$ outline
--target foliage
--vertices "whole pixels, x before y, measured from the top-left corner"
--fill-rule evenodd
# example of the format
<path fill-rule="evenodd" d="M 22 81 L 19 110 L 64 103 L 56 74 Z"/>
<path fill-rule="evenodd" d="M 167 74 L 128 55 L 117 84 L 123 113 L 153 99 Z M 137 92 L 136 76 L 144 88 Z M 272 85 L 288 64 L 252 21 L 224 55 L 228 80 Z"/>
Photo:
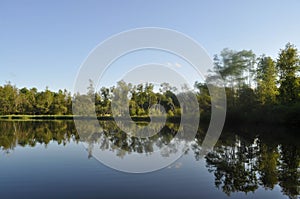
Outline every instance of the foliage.
<path fill-rule="evenodd" d="M 280 50 L 279 56 L 277 62 L 277 66 L 279 73 L 279 81 L 280 85 L 279 90 L 279 98 L 281 103 L 286 104 L 295 102 L 299 96 L 299 86 L 298 82 L 299 80 L 297 76 L 297 72 L 299 72 L 300 66 L 300 59 L 296 47 L 289 43 L 285 46 L 285 49 Z"/>
<path fill-rule="evenodd" d="M 259 100 L 261 104 L 275 104 L 276 102 L 276 98 L 278 95 L 278 89 L 276 85 L 276 79 L 277 71 L 275 66 L 275 62 L 273 61 L 271 57 L 267 57 L 263 55 L 259 58 L 259 60 L 257 66 L 256 78 L 257 84 L 257 95 Z"/>
<path fill-rule="evenodd" d="M 289 43 L 279 53 L 277 60 L 262 54 L 257 60 L 256 55 L 250 50 L 245 50 L 237 51 L 226 48 L 221 51 L 220 55 L 215 55 L 214 60 L 214 71 L 207 78 L 207 82 L 195 82 L 193 92 L 196 94 L 202 119 L 209 123 L 211 111 L 211 99 L 207 84 L 215 77 L 214 72 L 220 73 L 224 79 L 227 99 L 227 122 L 270 122 L 295 124 L 299 121 L 300 87 L 300 60 L 297 48 L 293 45 Z M 114 86 L 109 88 L 103 87 L 98 91 L 94 88 L 93 82 L 89 80 L 89 84 L 86 94 L 75 93 L 73 96 L 66 90 L 60 90 L 57 92 L 50 91 L 47 87 L 44 91 L 39 91 L 35 88 L 23 88 L 19 89 L 9 82 L 3 86 L 0 86 L 0 115 L 10 115 L 14 114 L 33 115 L 68 115 L 72 114 L 72 103 L 80 103 L 78 114 L 83 115 L 88 115 L 96 113 L 98 117 L 112 117 L 112 101 L 116 102 L 114 107 L 120 107 L 114 113 L 119 116 L 127 112 L 127 107 L 129 107 L 129 113 L 131 117 L 149 117 L 150 109 L 152 115 L 159 115 L 163 107 L 169 117 L 174 117 L 179 118 L 182 112 L 178 97 L 188 96 L 187 91 L 178 89 L 167 83 L 162 83 L 159 88 L 154 88 L 153 84 L 149 83 L 134 85 L 121 81 Z M 95 103 L 95 107 L 90 106 L 91 103 Z M 161 106 L 152 106 L 157 104 Z"/>

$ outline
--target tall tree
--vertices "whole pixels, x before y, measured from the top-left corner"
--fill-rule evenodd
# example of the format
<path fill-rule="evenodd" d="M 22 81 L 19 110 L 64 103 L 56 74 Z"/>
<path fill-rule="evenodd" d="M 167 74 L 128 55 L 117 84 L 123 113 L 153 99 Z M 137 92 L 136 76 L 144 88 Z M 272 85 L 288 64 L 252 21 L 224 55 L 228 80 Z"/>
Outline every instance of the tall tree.
<path fill-rule="evenodd" d="M 50 114 L 57 115 L 55 114 L 61 115 L 65 115 L 67 113 L 67 109 L 66 98 L 65 93 L 61 90 L 59 90 L 58 93 L 54 93 L 53 97 L 53 101 L 50 107 Z"/>
<path fill-rule="evenodd" d="M 277 73 L 275 63 L 272 59 L 271 57 L 267 57 L 263 55 L 258 59 L 257 70 L 256 78 L 257 84 L 257 93 L 259 101 L 263 104 L 274 104 L 276 101 L 276 97 L 278 94 L 278 89 L 276 85 L 276 79 Z"/>
<path fill-rule="evenodd" d="M 54 93 L 49 90 L 47 86 L 46 90 L 41 92 L 37 93 L 36 102 L 37 102 L 36 104 L 37 112 L 40 114 L 49 114 L 50 112 L 50 108 L 53 102 L 54 98 Z"/>
<path fill-rule="evenodd" d="M 114 108 L 115 114 L 117 114 L 117 116 L 121 116 L 126 115 L 126 114 L 128 110 L 128 106 L 127 108 L 129 102 L 128 98 L 129 92 L 131 89 L 131 84 L 128 84 L 124 81 L 119 81 L 118 83 L 117 81 L 117 86 L 114 88 L 112 92 L 113 96 L 113 102 L 112 102 L 114 106 L 111 107 Z"/>
<path fill-rule="evenodd" d="M 279 81 L 280 85 L 279 90 L 279 98 L 281 103 L 286 104 L 290 103 L 295 102 L 298 96 L 298 81 L 296 75 L 296 74 L 299 70 L 300 66 L 300 61 L 297 48 L 293 45 L 289 43 L 285 45 L 285 49 L 280 50 L 279 56 L 277 62 L 277 66 L 276 64 L 279 74 Z"/>
<path fill-rule="evenodd" d="M 0 113 L 3 114 L 13 114 L 17 112 L 17 106 L 16 101 L 18 89 L 9 82 L 8 83 L 3 86 L 4 87 L 0 87 Z"/>
<path fill-rule="evenodd" d="M 246 83 L 250 89 L 251 87 L 255 61 L 255 54 L 250 50 L 235 51 L 225 48 L 220 52 L 220 58 L 216 55 L 214 59 L 215 70 L 219 72 L 225 80 L 226 86 L 231 88 L 231 92 L 227 92 L 235 96 L 227 96 L 231 99 L 235 99 L 239 92 L 236 92 L 240 89 L 243 88 Z M 235 106 L 235 101 L 229 103 L 229 105 Z"/>
<path fill-rule="evenodd" d="M 34 97 L 34 95 L 32 99 L 31 93 L 27 88 L 23 88 L 19 90 L 19 94 L 16 100 L 18 105 L 18 113 L 25 114 L 31 114 L 33 111 L 33 104 L 35 103 L 32 103 Z"/>
<path fill-rule="evenodd" d="M 233 86 L 240 86 L 245 83 L 250 85 L 251 83 L 251 79 L 254 69 L 253 71 L 255 60 L 255 54 L 250 50 L 248 50 L 236 51 L 225 48 L 220 52 L 221 59 L 219 59 L 216 55 L 214 59 L 215 61 L 215 69 L 217 69 L 228 83 Z"/>
<path fill-rule="evenodd" d="M 111 96 L 110 89 L 108 88 L 102 87 L 100 90 L 101 103 L 100 106 L 102 108 L 99 108 L 99 113 L 102 115 L 107 115 L 111 113 L 110 106 L 111 108 L 111 100 L 110 102 Z"/>

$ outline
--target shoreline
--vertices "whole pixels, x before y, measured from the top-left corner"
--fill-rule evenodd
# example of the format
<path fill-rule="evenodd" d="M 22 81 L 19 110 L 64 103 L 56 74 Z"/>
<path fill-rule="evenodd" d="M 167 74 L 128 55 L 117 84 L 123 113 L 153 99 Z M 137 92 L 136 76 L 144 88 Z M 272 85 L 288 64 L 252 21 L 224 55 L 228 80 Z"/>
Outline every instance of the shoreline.
<path fill-rule="evenodd" d="M 95 118 L 93 117 L 86 116 L 72 115 L 0 115 L 0 120 L 4 121 L 8 121 L 10 120 L 14 121 L 19 120 L 28 121 L 33 120 L 31 121 L 40 120 L 72 120 L 76 119 L 81 120 L 87 120 Z M 150 122 L 150 117 L 146 116 L 132 116 L 131 118 L 133 121 Z M 180 122 L 181 117 L 179 116 L 170 116 L 172 117 L 167 117 L 167 121 L 170 122 Z M 107 121 L 114 120 L 114 116 L 98 116 L 97 118 L 98 120 Z M 161 117 L 153 117 L 154 122 L 155 121 L 160 121 Z M 126 117 L 122 119 L 126 120 Z"/>
<path fill-rule="evenodd" d="M 249 125 L 260 126 L 260 125 L 290 127 L 299 127 L 300 124 L 297 122 L 292 122 L 288 120 L 282 120 L 281 116 L 278 118 L 266 119 L 269 117 L 259 117 L 255 118 L 247 117 L 236 117 L 228 112 L 225 121 L 224 126 L 234 126 Z M 87 116 L 73 115 L 0 115 L 0 121 L 60 121 L 83 120 L 87 120 L 94 119 L 94 117 Z M 151 121 L 150 117 L 146 116 L 132 116 L 131 119 L 135 122 L 149 122 Z M 176 123 L 181 122 L 181 116 L 167 116 L 166 122 Z M 210 124 L 210 115 L 201 115 L 199 124 Z M 112 116 L 106 115 L 108 116 L 98 116 L 96 120 L 103 121 L 114 121 L 115 118 Z M 153 122 L 157 122 L 162 121 L 163 118 L 158 116 L 156 117 L 152 117 Z M 127 120 L 127 118 L 118 117 L 118 119 Z"/>

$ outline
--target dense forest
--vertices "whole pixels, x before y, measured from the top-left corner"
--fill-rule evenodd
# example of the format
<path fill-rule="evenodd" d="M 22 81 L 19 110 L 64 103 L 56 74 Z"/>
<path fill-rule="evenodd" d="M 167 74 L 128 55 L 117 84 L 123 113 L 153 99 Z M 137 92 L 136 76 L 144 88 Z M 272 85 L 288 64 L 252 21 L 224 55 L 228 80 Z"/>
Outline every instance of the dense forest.
<path fill-rule="evenodd" d="M 214 71 L 220 73 L 224 79 L 227 98 L 227 122 L 233 123 L 238 122 L 260 122 L 296 124 L 300 122 L 300 59 L 298 49 L 293 45 L 289 43 L 279 51 L 278 57 L 274 59 L 266 55 L 262 55 L 258 57 L 250 50 L 244 50 L 238 51 L 227 49 L 223 49 L 220 54 L 214 56 Z M 44 91 L 39 91 L 35 88 L 23 88 L 19 89 L 9 82 L 3 86 L 0 86 L 0 115 L 72 115 L 72 101 L 82 100 L 85 96 L 78 94 L 71 95 L 67 90 L 60 90 L 57 92 L 50 91 L 47 87 Z M 116 90 L 128 91 L 129 95 L 129 108 L 131 116 L 147 116 L 149 113 L 149 108 L 155 104 L 161 104 L 165 109 L 169 117 L 180 116 L 180 105 L 176 96 L 176 89 L 167 83 L 161 84 L 159 91 L 155 91 L 153 84 L 147 84 L 133 85 L 120 81 L 117 85 L 110 88 L 103 87 L 99 91 L 95 91 L 92 81 L 86 96 L 92 96 L 95 100 L 96 112 L 98 116 L 111 116 L 111 101 Z M 203 120 L 210 118 L 210 95 L 205 83 L 195 82 L 194 87 L 199 104 Z M 207 77 L 207 82 L 213 79 L 213 75 Z"/>

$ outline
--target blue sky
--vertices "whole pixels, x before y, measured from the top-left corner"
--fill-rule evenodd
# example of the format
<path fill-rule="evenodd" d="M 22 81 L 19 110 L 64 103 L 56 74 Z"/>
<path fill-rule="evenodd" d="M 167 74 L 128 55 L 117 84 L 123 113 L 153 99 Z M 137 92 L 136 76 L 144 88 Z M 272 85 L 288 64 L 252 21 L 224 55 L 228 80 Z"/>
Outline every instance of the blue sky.
<path fill-rule="evenodd" d="M 147 27 L 160 27 L 173 29 L 186 34 L 196 40 L 206 49 L 210 56 L 220 52 L 225 47 L 238 50 L 245 49 L 251 49 L 258 55 L 264 53 L 273 57 L 277 56 L 279 49 L 283 47 L 288 41 L 300 48 L 300 27 L 299 23 L 300 15 L 300 1 L 280 1 L 270 0 L 260 1 L 256 0 L 248 1 L 228 0 L 210 1 L 192 0 L 186 1 L 180 0 L 176 1 L 172 0 L 130 0 L 66 1 L 0 0 L 0 85 L 3 85 L 6 81 L 10 81 L 18 87 L 36 87 L 43 90 L 46 86 L 53 90 L 64 88 L 71 90 L 77 73 L 81 64 L 95 46 L 107 38 L 122 31 L 134 28 Z M 177 62 L 166 57 L 163 63 L 175 63 Z"/>

